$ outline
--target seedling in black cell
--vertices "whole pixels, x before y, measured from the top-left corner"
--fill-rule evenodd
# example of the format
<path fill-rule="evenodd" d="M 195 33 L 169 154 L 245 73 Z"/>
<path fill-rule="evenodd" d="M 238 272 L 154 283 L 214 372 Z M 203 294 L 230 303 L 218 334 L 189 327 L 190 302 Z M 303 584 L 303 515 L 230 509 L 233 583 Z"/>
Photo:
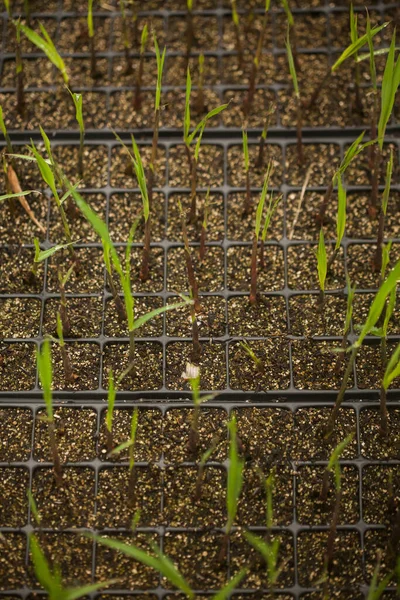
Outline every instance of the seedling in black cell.
<path fill-rule="evenodd" d="M 331 412 L 326 428 L 326 437 L 329 438 L 332 434 L 336 421 L 347 387 L 348 381 L 352 373 L 355 360 L 359 350 L 365 338 L 371 331 L 378 321 L 384 309 L 387 298 L 400 280 L 400 261 L 398 261 L 378 290 L 370 307 L 367 318 L 356 341 L 346 350 L 351 353 L 347 365 L 342 382 L 334 407 Z"/>
<path fill-rule="evenodd" d="M 265 244 L 271 221 L 271 220 L 277 209 L 284 195 L 280 194 L 275 198 L 274 197 L 273 192 L 271 192 L 264 223 L 263 229 L 261 234 L 260 249 L 260 268 L 263 269 L 265 268 Z"/>
<path fill-rule="evenodd" d="M 137 72 L 135 87 L 134 105 L 135 111 L 140 111 L 142 106 L 141 91 L 143 75 L 145 54 L 148 37 L 148 27 L 146 23 L 142 29 L 140 47 L 140 53 L 139 66 Z"/>
<path fill-rule="evenodd" d="M 351 321 L 353 313 L 353 304 L 355 292 L 355 288 L 351 287 L 351 282 L 349 277 L 347 274 L 346 278 L 347 288 L 347 298 L 346 311 L 345 322 L 341 346 L 341 350 L 337 358 L 335 366 L 335 370 L 336 374 L 340 373 L 341 366 L 345 357 L 345 352 L 346 352 L 348 336 L 350 332 L 351 326 Z"/>
<path fill-rule="evenodd" d="M 44 26 L 40 21 L 39 25 L 42 37 L 26 25 L 20 24 L 20 29 L 35 46 L 45 53 L 48 58 L 56 67 L 62 76 L 64 82 L 68 87 L 69 83 L 69 78 L 64 61 L 58 52 L 52 40 Z"/>
<path fill-rule="evenodd" d="M 257 301 L 257 253 L 260 234 L 262 216 L 269 183 L 270 176 L 272 168 L 272 163 L 269 163 L 268 168 L 266 173 L 260 198 L 256 211 L 255 223 L 252 247 L 251 262 L 251 277 L 250 294 L 249 298 L 250 304 L 255 304 Z"/>
<path fill-rule="evenodd" d="M 251 196 L 250 181 L 250 166 L 248 146 L 248 137 L 247 132 L 244 128 L 242 131 L 242 139 L 243 153 L 244 165 L 246 184 L 246 190 L 244 206 L 244 215 L 250 215 L 252 208 Z"/>
<path fill-rule="evenodd" d="M 72 383 L 75 378 L 71 362 L 67 348 L 64 339 L 62 322 L 61 317 L 59 312 L 57 312 L 56 319 L 56 323 L 57 339 L 53 340 L 57 342 L 60 348 L 64 372 L 65 382 L 67 385 Z"/>
<path fill-rule="evenodd" d="M 204 113 L 205 106 L 204 101 L 204 54 L 200 52 L 198 60 L 198 85 L 196 103 L 196 109 L 198 114 L 201 115 Z"/>
<path fill-rule="evenodd" d="M 130 436 L 128 440 L 124 442 L 111 451 L 111 455 L 117 454 L 129 448 L 129 472 L 128 497 L 128 505 L 133 506 L 135 502 L 136 473 L 135 464 L 135 447 L 139 415 L 138 408 L 136 407 L 133 412 L 131 422 Z"/>
<path fill-rule="evenodd" d="M 265 11 L 263 17 L 262 25 L 259 34 L 256 52 L 253 59 L 249 82 L 248 92 L 243 104 L 243 108 L 244 116 L 247 117 L 250 113 L 254 98 L 256 88 L 257 76 L 262 55 L 263 45 L 267 27 L 268 15 L 271 0 L 266 0 L 265 5 Z"/>
<path fill-rule="evenodd" d="M 200 240 L 199 254 L 201 263 L 204 260 L 206 252 L 206 242 L 207 236 L 208 222 L 210 210 L 210 201 L 209 203 L 210 188 L 208 188 L 205 199 L 204 206 L 202 225 L 201 229 Z"/>
<path fill-rule="evenodd" d="M 240 345 L 253 362 L 257 372 L 259 373 L 263 373 L 264 371 L 264 364 L 262 360 L 257 357 L 257 356 L 251 347 L 246 340 L 240 341 Z"/>
<path fill-rule="evenodd" d="M 36 355 L 37 359 L 37 367 L 43 391 L 43 395 L 46 408 L 46 415 L 41 418 L 46 421 L 48 425 L 49 440 L 50 450 L 52 455 L 54 472 L 55 478 L 57 485 L 62 485 L 62 472 L 61 463 L 56 441 L 54 415 L 53 408 L 52 389 L 53 373 L 52 368 L 50 344 L 48 340 L 44 340 L 41 349 L 38 350 Z"/>
<path fill-rule="evenodd" d="M 122 29 L 123 43 L 126 65 L 125 74 L 128 75 L 132 74 L 133 71 L 132 66 L 132 60 L 130 54 L 129 28 L 126 10 L 126 0 L 119 0 L 120 11 L 121 15 L 122 23 Z"/>
<path fill-rule="evenodd" d="M 67 307 L 67 303 L 65 291 L 65 287 L 74 269 L 74 265 L 72 265 L 64 276 L 60 270 L 58 271 L 58 275 L 60 295 L 60 304 L 59 309 L 62 326 L 62 330 L 64 335 L 68 337 L 70 333 L 71 329 L 71 325 L 68 313 Z"/>
<path fill-rule="evenodd" d="M 189 63 L 192 47 L 195 39 L 194 35 L 193 16 L 193 0 L 186 0 L 186 8 L 187 6 L 186 15 L 186 51 L 184 69 L 184 73 L 187 70 Z"/>
<path fill-rule="evenodd" d="M 385 221 L 390 193 L 391 182 L 393 167 L 393 149 L 391 149 L 389 160 L 387 164 L 386 173 L 385 188 L 382 197 L 377 239 L 377 247 L 375 252 L 373 266 L 375 271 L 381 271 L 382 267 L 382 251 L 384 240 L 384 235 Z"/>
<path fill-rule="evenodd" d="M 256 163 L 256 167 L 260 169 L 264 163 L 264 154 L 265 144 L 267 137 L 268 131 L 270 124 L 271 117 L 275 114 L 276 110 L 276 105 L 273 103 L 271 103 L 266 113 L 263 128 L 260 139 L 258 156 Z M 267 161 L 268 159 L 268 153 L 267 155 Z"/>
<path fill-rule="evenodd" d="M 238 59 L 238 67 L 241 71 L 243 68 L 243 51 L 240 30 L 239 16 L 237 11 L 237 7 L 236 0 L 231 0 L 232 21 L 234 26 L 236 47 L 236 51 Z"/>
<path fill-rule="evenodd" d="M 22 57 L 21 50 L 21 24 L 19 19 L 14 23 L 16 30 L 16 81 L 17 103 L 17 111 L 20 116 L 24 117 L 26 109 L 26 106 L 24 90 L 24 74 Z"/>
<path fill-rule="evenodd" d="M 201 312 L 201 305 L 199 300 L 198 289 L 198 285 L 194 268 L 190 246 L 187 231 L 186 220 L 186 216 L 181 203 L 178 198 L 178 204 L 179 210 L 181 217 L 182 235 L 184 246 L 186 267 L 190 292 L 194 302 L 194 308 L 196 313 Z"/>
<path fill-rule="evenodd" d="M 108 382 L 108 386 L 107 409 L 105 421 L 106 445 L 108 454 L 110 454 L 114 447 L 113 434 L 112 429 L 114 414 L 114 410 L 116 395 L 116 391 L 115 387 L 113 370 L 111 368 L 109 372 Z"/>
<path fill-rule="evenodd" d="M 198 467 L 198 471 L 195 488 L 194 497 L 194 501 L 200 501 L 202 494 L 202 487 L 204 476 L 205 465 L 209 460 L 216 450 L 218 444 L 220 440 L 220 436 L 218 435 L 212 439 L 211 445 L 202 455 Z"/>
<path fill-rule="evenodd" d="M 289 28 L 285 42 L 288 59 L 289 69 L 292 81 L 296 102 L 297 110 L 297 122 L 296 126 L 297 142 L 297 146 L 298 164 L 302 165 L 304 161 L 302 137 L 302 126 L 303 116 L 302 101 L 300 95 L 296 67 L 289 36 Z"/>
<path fill-rule="evenodd" d="M 85 130 L 83 116 L 83 98 L 82 94 L 74 93 L 69 90 L 71 96 L 74 103 L 76 118 L 79 128 L 80 135 L 80 139 L 78 157 L 78 172 L 80 177 L 83 178 L 83 158 L 84 146 Z"/>

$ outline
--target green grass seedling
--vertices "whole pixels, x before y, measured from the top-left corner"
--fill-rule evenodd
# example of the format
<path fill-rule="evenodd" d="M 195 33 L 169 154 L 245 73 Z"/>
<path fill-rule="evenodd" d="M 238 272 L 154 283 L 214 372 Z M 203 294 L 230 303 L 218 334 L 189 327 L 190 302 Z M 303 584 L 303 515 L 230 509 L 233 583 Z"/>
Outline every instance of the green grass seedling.
<path fill-rule="evenodd" d="M 347 351 L 350 352 L 350 355 L 339 392 L 336 399 L 335 405 L 331 412 L 326 429 L 326 437 L 329 438 L 332 434 L 336 421 L 344 396 L 349 378 L 353 371 L 353 366 L 359 350 L 365 338 L 371 331 L 378 321 L 386 304 L 386 300 L 400 279 L 400 261 L 398 261 L 378 290 L 371 305 L 365 322 L 357 339 Z"/>
<path fill-rule="evenodd" d="M 129 448 L 129 473 L 128 496 L 128 505 L 133 506 L 135 502 L 135 492 L 137 477 L 136 478 L 135 459 L 135 447 L 139 416 L 138 408 L 136 406 L 132 414 L 130 435 L 129 439 L 112 450 L 111 454 L 117 454 Z"/>
<path fill-rule="evenodd" d="M 381 384 L 380 397 L 380 414 L 381 418 L 380 427 L 382 434 L 387 437 L 389 433 L 389 429 L 387 409 L 386 398 L 388 388 L 394 379 L 400 375 L 400 343 L 394 351 L 387 364 Z"/>
<path fill-rule="evenodd" d="M 103 537 L 91 534 L 85 535 L 96 541 L 96 543 L 121 553 L 153 569 L 156 573 L 160 574 L 167 579 L 169 583 L 182 592 L 189 600 L 194 600 L 195 594 L 183 576 L 178 570 L 172 561 L 164 554 L 163 554 L 155 544 L 151 544 L 151 553 L 141 549 L 132 544 L 127 544 L 115 539 Z"/>
<path fill-rule="evenodd" d="M 346 226 L 347 208 L 347 197 L 346 190 L 343 184 L 342 174 L 338 173 L 336 178 L 338 187 L 337 194 L 338 192 L 338 202 L 336 218 L 336 241 L 335 246 L 329 258 L 327 265 L 327 271 L 329 273 L 339 252 L 344 235 Z"/>
<path fill-rule="evenodd" d="M 144 62 L 147 43 L 148 37 L 148 26 L 146 22 L 143 27 L 141 35 L 140 50 L 139 69 L 138 67 L 135 86 L 134 106 L 135 110 L 139 112 L 142 107 L 142 103 L 141 92 L 143 75 L 144 67 Z"/>
<path fill-rule="evenodd" d="M 4 0 L 4 3 L 8 17 L 9 18 L 13 17 L 12 16 L 12 12 L 11 9 L 10 0 Z"/>
<path fill-rule="evenodd" d="M 69 83 L 69 78 L 64 61 L 58 52 L 54 44 L 44 26 L 40 21 L 39 25 L 42 36 L 37 33 L 26 25 L 20 24 L 20 29 L 35 46 L 45 53 L 48 59 L 53 63 L 60 73 L 64 82 L 68 87 Z"/>
<path fill-rule="evenodd" d="M 126 0 L 119 0 L 119 4 L 121 17 L 122 21 L 122 29 L 124 52 L 126 64 L 125 75 L 130 75 L 133 71 L 132 64 L 132 60 L 130 54 L 129 26 L 126 11 Z"/>
<path fill-rule="evenodd" d="M 272 169 L 272 164 L 270 161 L 265 176 L 262 190 L 256 211 L 255 223 L 252 247 L 251 264 L 251 279 L 249 300 L 251 305 L 257 303 L 257 252 L 261 226 L 262 215 L 267 194 L 271 171 Z"/>
<path fill-rule="evenodd" d="M 90 58 L 90 70 L 91 78 L 94 80 L 98 79 L 100 75 L 97 69 L 96 57 L 95 42 L 95 38 L 93 14 L 93 0 L 88 0 L 88 7 L 87 22 L 89 42 Z"/>
<path fill-rule="evenodd" d="M 156 90 L 154 108 L 154 118 L 151 157 L 148 177 L 149 199 L 150 208 L 152 206 L 153 190 L 155 177 L 157 166 L 158 144 L 159 130 L 159 126 L 161 110 L 161 100 L 162 82 L 164 65 L 166 53 L 166 47 L 164 47 L 162 54 L 160 53 L 158 43 L 155 35 L 153 35 L 153 40 L 155 49 L 157 68 L 157 75 Z"/>
<path fill-rule="evenodd" d="M 31 520 L 34 520 L 37 526 L 41 526 L 42 519 L 40 514 L 34 497 L 30 489 L 28 487 L 27 493 L 28 503 L 31 516 Z"/>
<path fill-rule="evenodd" d="M 275 476 L 273 470 L 265 480 L 266 502 L 266 519 L 267 533 L 264 539 L 247 530 L 244 535 L 246 539 L 264 559 L 268 581 L 268 586 L 272 588 L 276 586 L 277 580 L 285 565 L 285 562 L 278 566 L 278 562 L 280 546 L 280 539 L 272 537 L 272 528 L 274 523 L 273 518 L 273 493 Z"/>
<path fill-rule="evenodd" d="M 190 70 L 188 67 L 187 72 L 185 102 L 185 107 L 183 133 L 183 137 L 187 156 L 189 168 L 191 175 L 191 207 L 189 215 L 189 221 L 193 223 L 195 221 L 197 212 L 196 207 L 197 168 L 202 137 L 208 121 L 209 120 L 227 108 L 228 104 L 221 105 L 209 111 L 205 117 L 199 121 L 192 132 L 190 132 L 191 126 L 191 121 L 190 100 L 192 83 L 191 80 Z M 191 150 L 191 146 L 194 141 L 197 135 L 194 151 Z"/>
<path fill-rule="evenodd" d="M 367 600 L 378 600 L 382 597 L 386 590 L 394 574 L 393 570 L 388 573 L 379 581 L 379 577 L 381 565 L 381 551 L 378 552 L 377 560 L 370 586 L 369 585 Z"/>
<path fill-rule="evenodd" d="M 240 29 L 239 15 L 237 11 L 237 4 L 236 0 L 231 0 L 231 12 L 232 20 L 234 27 L 235 35 L 236 51 L 238 59 L 238 66 L 240 70 L 243 69 L 244 60 L 243 59 L 243 50 L 241 38 Z"/>
<path fill-rule="evenodd" d="M 200 501 L 202 494 L 202 487 L 204 476 L 204 472 L 206 464 L 214 453 L 220 440 L 220 436 L 216 435 L 212 440 L 211 445 L 202 455 L 199 463 L 194 495 L 194 501 Z"/>
<path fill-rule="evenodd" d="M 248 567 L 244 567 L 233 577 L 229 580 L 227 584 L 211 597 L 211 600 L 227 600 L 232 597 L 232 593 L 233 593 L 235 589 L 239 588 L 239 585 L 247 573 L 249 569 Z"/>
<path fill-rule="evenodd" d="M 276 105 L 273 103 L 271 103 L 266 113 L 263 128 L 260 139 L 258 157 L 257 156 L 256 166 L 259 170 L 263 166 L 264 162 L 264 150 L 271 118 L 276 111 Z"/>
<path fill-rule="evenodd" d="M 302 140 L 302 127 L 303 115 L 302 102 L 299 89 L 296 67 L 296 65 L 290 41 L 289 33 L 289 29 L 288 27 L 287 37 L 285 42 L 287 53 L 290 74 L 291 76 L 296 101 L 297 111 L 297 122 L 296 127 L 298 164 L 302 165 L 304 161 L 303 145 Z"/>
<path fill-rule="evenodd" d="M 87 596 L 99 590 L 114 584 L 117 580 L 112 580 L 93 584 L 89 584 L 78 588 L 67 588 L 63 587 L 60 568 L 56 566 L 53 572 L 43 552 L 35 535 L 31 534 L 29 537 L 29 546 L 32 558 L 34 570 L 37 580 L 47 593 L 49 600 L 77 600 Z"/>
<path fill-rule="evenodd" d="M 83 98 L 82 94 L 72 92 L 69 88 L 68 90 L 71 95 L 74 104 L 75 110 L 76 119 L 79 127 L 80 136 L 80 140 L 78 156 L 78 172 L 80 177 L 83 178 L 83 158 L 84 146 L 85 130 L 83 116 Z"/>
<path fill-rule="evenodd" d="M 362 103 L 360 91 L 360 66 L 357 60 L 358 58 L 358 49 L 354 54 L 354 76 L 355 98 L 355 109 L 359 116 L 363 116 L 364 113 Z M 356 44 L 359 37 L 358 32 L 358 15 L 354 13 L 352 2 L 350 5 L 350 39 L 352 44 Z"/>
<path fill-rule="evenodd" d="M 377 247 L 374 256 L 373 266 L 375 271 L 381 271 L 382 267 L 382 252 L 384 241 L 384 235 L 385 221 L 390 193 L 391 183 L 393 168 L 393 149 L 391 149 L 389 161 L 388 160 L 386 171 L 385 188 L 382 197 L 377 239 Z"/>
<path fill-rule="evenodd" d="M 184 72 L 185 74 L 188 67 L 192 48 L 195 38 L 194 34 L 193 17 L 193 0 L 186 0 L 186 50 L 184 68 Z"/>
<path fill-rule="evenodd" d="M 113 433 L 112 429 L 113 423 L 115 402 L 116 396 L 116 390 L 115 386 L 113 370 L 111 368 L 109 372 L 108 383 L 108 387 L 107 408 L 105 421 L 106 445 L 108 454 L 110 454 L 114 448 Z"/>
<path fill-rule="evenodd" d="M 273 193 L 271 192 L 263 228 L 261 235 L 260 248 L 260 268 L 263 269 L 265 268 L 265 258 L 264 260 L 265 252 L 265 244 L 271 221 L 271 220 L 277 209 L 283 197 L 282 193 L 274 199 Z"/>
<path fill-rule="evenodd" d="M 22 57 L 21 48 L 21 23 L 19 19 L 14 23 L 16 30 L 16 82 L 17 104 L 17 111 L 19 115 L 23 118 L 25 114 L 26 108 L 25 96 L 24 91 L 24 73 Z"/>
<path fill-rule="evenodd" d="M 345 357 L 346 350 L 348 337 L 351 329 L 351 321 L 353 313 L 353 305 L 355 292 L 355 288 L 352 287 L 350 279 L 348 275 L 346 275 L 347 293 L 347 300 L 346 309 L 345 322 L 342 339 L 341 348 L 335 366 L 335 370 L 336 374 L 340 373 L 341 366 Z"/>
<path fill-rule="evenodd" d="M 46 408 L 46 417 L 42 418 L 48 423 L 49 443 L 53 461 L 54 474 L 57 485 L 62 485 L 62 469 L 56 441 L 55 428 L 52 393 L 52 387 L 53 373 L 52 368 L 50 344 L 48 340 L 44 340 L 41 349 L 38 350 L 36 355 L 38 372 L 43 391 L 43 395 Z"/>
<path fill-rule="evenodd" d="M 246 119 L 250 113 L 254 98 L 256 88 L 257 76 L 260 64 L 268 20 L 268 14 L 270 7 L 270 0 L 265 0 L 265 9 L 261 28 L 259 34 L 256 51 L 252 63 L 252 67 L 249 80 L 249 85 L 246 97 L 243 104 L 243 111 Z"/>
<path fill-rule="evenodd" d="M 62 322 L 61 317 L 59 312 L 57 312 L 56 319 L 56 323 L 57 339 L 54 340 L 59 344 L 63 364 L 64 374 L 66 384 L 72 383 L 74 379 L 74 375 L 72 366 L 66 345 L 64 339 Z"/>
<path fill-rule="evenodd" d="M 340 515 L 342 495 L 342 489 L 341 480 L 342 474 L 339 460 L 344 450 L 352 441 L 354 437 L 354 433 L 352 433 L 336 446 L 331 455 L 327 466 L 324 473 L 322 486 L 320 496 L 322 501 L 326 501 L 329 489 L 329 482 L 330 474 L 334 473 L 335 489 L 335 500 L 332 518 L 329 531 L 326 549 L 324 557 L 324 572 L 322 579 L 325 585 L 325 591 L 327 594 L 328 574 L 332 566 L 334 555 L 334 546 Z"/>
<path fill-rule="evenodd" d="M 321 81 L 319 81 L 311 95 L 309 101 L 305 104 L 308 111 L 315 105 L 321 91 L 327 84 L 332 76 L 346 60 L 356 55 L 368 42 L 368 33 L 366 33 L 353 42 L 348 46 L 344 50 L 333 65 L 329 67 L 325 75 Z M 390 24 L 386 22 L 381 25 L 375 27 L 370 30 L 370 37 L 372 38 Z"/>
<path fill-rule="evenodd" d="M 68 337 L 71 330 L 71 326 L 67 308 L 67 301 L 65 291 L 65 287 L 74 269 L 74 265 L 72 265 L 64 276 L 59 269 L 58 274 L 60 297 L 60 306 L 59 311 L 62 324 L 62 330 L 64 335 Z"/>
<path fill-rule="evenodd" d="M 244 460 L 239 456 L 237 434 L 237 425 L 236 418 L 233 414 L 228 424 L 230 440 L 229 451 L 229 463 L 227 477 L 227 483 L 226 506 L 228 516 L 223 541 L 219 555 L 219 561 L 222 562 L 225 558 L 230 534 L 232 530 L 236 517 L 238 508 L 238 504 L 243 484 Z"/>

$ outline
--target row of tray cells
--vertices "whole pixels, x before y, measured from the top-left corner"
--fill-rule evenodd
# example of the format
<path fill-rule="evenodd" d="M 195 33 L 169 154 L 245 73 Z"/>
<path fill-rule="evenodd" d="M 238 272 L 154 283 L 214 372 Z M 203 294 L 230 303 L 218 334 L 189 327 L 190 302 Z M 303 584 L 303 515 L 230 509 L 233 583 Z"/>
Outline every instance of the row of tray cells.
<path fill-rule="evenodd" d="M 260 295 L 256 306 L 250 304 L 247 296 L 234 296 L 227 300 L 220 295 L 200 296 L 201 311 L 197 316 L 199 336 L 208 339 L 221 338 L 225 336 L 261 337 L 282 336 L 286 335 L 311 337 L 320 336 L 340 336 L 344 326 L 347 301 L 344 296 L 326 295 L 324 311 L 318 311 L 318 296 L 314 294 L 298 294 L 288 299 L 288 314 L 285 297 Z M 34 297 L 0 298 L 0 313 L 1 335 L 3 339 L 22 339 L 35 338 L 41 335 L 53 335 L 56 330 L 56 314 L 60 307 L 60 297 L 53 297 L 46 300 L 42 317 L 42 300 Z M 113 299 L 108 299 L 103 308 L 103 298 L 96 296 L 67 296 L 66 307 L 70 325 L 67 337 L 72 339 L 104 337 L 128 337 L 127 324 L 119 322 Z M 191 321 L 187 307 L 178 307 L 172 312 L 156 316 L 137 330 L 136 337 L 159 337 L 163 335 L 190 338 L 192 334 Z M 365 321 L 374 293 L 355 294 L 353 306 L 352 326 L 354 333 Z M 162 298 L 155 296 L 140 296 L 135 298 L 135 319 L 164 305 Z M 400 319 L 399 302 L 397 301 L 388 329 L 388 335 L 400 335 Z M 172 304 L 179 302 L 179 296 L 170 296 L 166 302 Z"/>
<path fill-rule="evenodd" d="M 264 268 L 260 268 L 258 274 L 258 292 L 263 293 L 284 290 L 286 280 L 288 288 L 299 291 L 319 289 L 317 274 L 316 244 L 297 244 L 289 247 L 284 261 L 284 248 L 278 245 L 267 245 L 264 252 Z M 221 292 L 226 289 L 233 292 L 249 292 L 250 280 L 251 246 L 233 245 L 226 249 L 216 246 L 208 246 L 204 259 L 200 262 L 198 248 L 192 252 L 199 292 Z M 138 247 L 131 249 L 131 285 L 134 293 L 186 292 L 188 288 L 184 247 L 169 248 L 165 261 L 163 247 L 151 248 L 150 261 L 150 278 L 144 283 L 139 277 L 142 250 Z M 326 291 L 343 291 L 346 284 L 345 266 L 353 286 L 361 290 L 376 289 L 379 285 L 379 274 L 373 267 L 376 244 L 350 244 L 346 250 L 347 255 L 345 260 L 342 249 L 333 264 L 326 281 Z M 0 247 L 0 294 L 38 294 L 44 289 L 44 272 L 42 264 L 35 278 L 31 276 L 34 253 L 32 248 L 20 246 Z M 75 248 L 75 254 L 82 267 L 78 273 L 72 272 L 65 291 L 77 294 L 101 294 L 104 288 L 104 268 L 101 249 L 97 247 Z M 70 265 L 70 258 L 65 251 L 60 251 L 48 261 L 45 290 L 52 293 L 59 293 L 58 272 L 67 271 Z M 399 258 L 399 244 L 392 245 L 389 267 L 393 266 Z M 287 280 L 285 276 L 285 262 L 287 267 Z M 227 263 L 225 277 L 225 259 Z M 124 250 L 120 248 L 121 256 Z"/>

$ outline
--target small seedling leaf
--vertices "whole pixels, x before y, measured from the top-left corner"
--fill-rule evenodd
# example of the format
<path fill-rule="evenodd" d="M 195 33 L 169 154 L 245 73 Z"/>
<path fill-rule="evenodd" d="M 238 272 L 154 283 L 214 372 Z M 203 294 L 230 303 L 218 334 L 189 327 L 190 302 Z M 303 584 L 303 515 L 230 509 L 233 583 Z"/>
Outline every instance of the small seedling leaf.
<path fill-rule="evenodd" d="M 395 49 L 396 29 L 394 29 L 389 51 L 387 58 L 382 82 L 381 93 L 381 110 L 378 125 L 378 142 L 382 151 L 385 133 L 387 124 L 391 115 L 398 87 L 400 83 L 400 55 L 395 63 Z"/>
<path fill-rule="evenodd" d="M 193 303 L 192 299 L 184 302 L 172 304 L 157 308 L 144 315 L 140 316 L 139 318 L 135 319 L 133 330 L 136 330 L 141 327 L 147 322 L 157 316 L 167 311 L 176 309 Z"/>
<path fill-rule="evenodd" d="M 50 343 L 45 339 L 40 350 L 39 348 L 36 353 L 39 377 L 42 385 L 44 401 L 45 401 L 47 416 L 51 422 L 53 419 L 52 386 L 52 369 Z"/>
<path fill-rule="evenodd" d="M 320 288 L 324 293 L 325 290 L 325 284 L 327 273 L 327 256 L 325 243 L 323 229 L 320 229 L 319 242 L 317 252 L 317 264 L 318 276 Z"/>
<path fill-rule="evenodd" d="M 343 185 L 342 179 L 342 175 L 338 174 L 337 178 L 338 188 L 338 204 L 336 226 L 336 233 L 337 233 L 335 249 L 338 250 L 342 241 L 345 232 L 346 222 L 346 214 L 347 208 L 346 191 Z"/>
<path fill-rule="evenodd" d="M 368 42 L 368 38 L 367 34 L 365 34 L 359 38 L 355 42 L 350 44 L 343 52 L 331 68 L 331 72 L 335 72 L 344 61 L 356 53 Z M 386 22 L 381 25 L 376 27 L 371 30 L 370 35 L 373 37 L 383 29 L 390 23 Z"/>
<path fill-rule="evenodd" d="M 223 587 L 215 594 L 211 598 L 210 600 L 228 600 L 234 590 L 238 588 L 240 583 L 248 572 L 248 568 L 246 567 L 240 570 L 235 576 L 231 578 L 227 584 Z"/>
<path fill-rule="evenodd" d="M 384 389 L 387 390 L 394 379 L 400 375 L 400 343 L 399 343 L 392 354 L 390 358 L 386 367 L 382 383 Z"/>
<path fill-rule="evenodd" d="M 111 434 L 112 430 L 112 427 L 116 394 L 115 384 L 114 379 L 114 374 L 111 368 L 109 372 L 108 385 L 107 411 L 106 414 L 106 425 L 107 429 Z"/>
<path fill-rule="evenodd" d="M 68 85 L 69 79 L 64 62 L 54 45 L 50 37 L 42 23 L 39 23 L 40 28 L 43 38 L 36 32 L 25 25 L 21 24 L 20 27 L 23 32 L 30 41 L 37 47 L 46 54 L 49 59 L 56 67 L 60 72 L 66 84 Z"/>

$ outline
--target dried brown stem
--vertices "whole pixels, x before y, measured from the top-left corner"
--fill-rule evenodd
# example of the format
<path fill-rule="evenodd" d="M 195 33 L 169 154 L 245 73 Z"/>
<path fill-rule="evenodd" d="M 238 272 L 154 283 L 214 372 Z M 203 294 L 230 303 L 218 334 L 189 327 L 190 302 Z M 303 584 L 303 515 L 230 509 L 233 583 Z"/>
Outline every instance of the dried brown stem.
<path fill-rule="evenodd" d="M 119 296 L 111 274 L 107 270 L 107 281 L 111 291 L 116 307 L 118 318 L 121 323 L 125 323 L 127 318 L 127 317 L 124 305 L 120 297 Z"/>
<path fill-rule="evenodd" d="M 14 169 L 11 164 L 8 164 L 7 169 L 7 180 L 9 185 L 12 192 L 16 194 L 23 193 L 16 173 Z M 46 233 L 46 229 L 38 220 L 35 216 L 25 196 L 19 196 L 18 199 L 21 205 L 31 220 L 40 230 L 44 234 Z"/>

